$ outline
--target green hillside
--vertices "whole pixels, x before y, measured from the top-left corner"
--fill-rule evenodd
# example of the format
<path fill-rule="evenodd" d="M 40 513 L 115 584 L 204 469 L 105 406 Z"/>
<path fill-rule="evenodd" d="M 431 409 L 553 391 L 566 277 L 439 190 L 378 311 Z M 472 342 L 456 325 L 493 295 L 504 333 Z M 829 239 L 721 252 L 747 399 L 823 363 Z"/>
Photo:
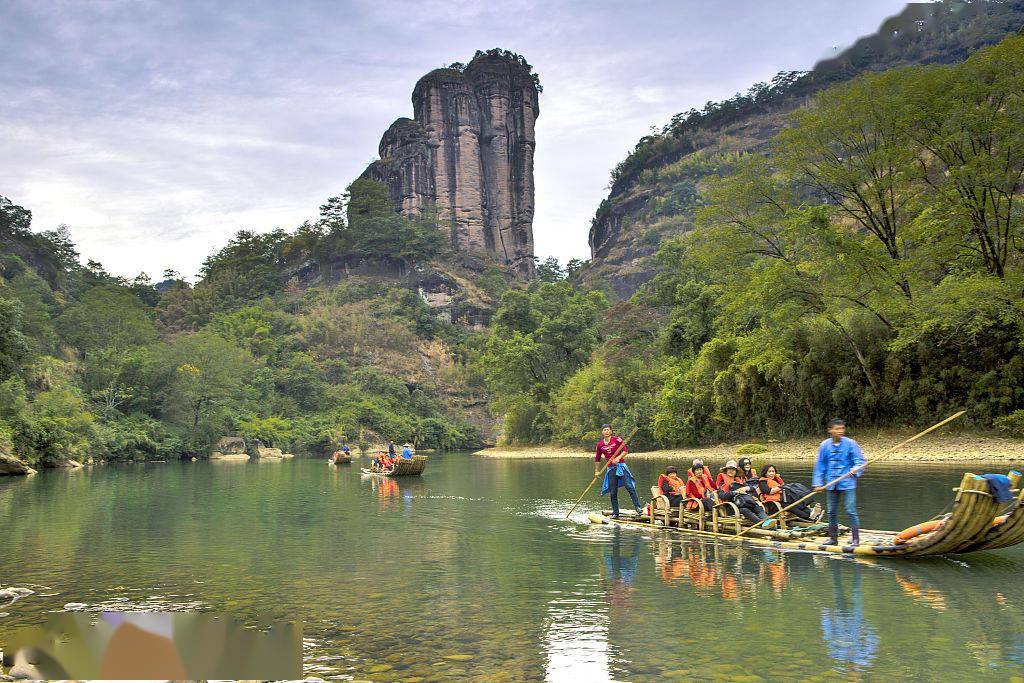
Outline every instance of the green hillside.
<path fill-rule="evenodd" d="M 347 439 L 353 444 L 410 440 L 421 448 L 474 448 L 493 436 L 482 379 L 468 362 L 481 337 L 470 325 L 450 322 L 451 316 L 488 310 L 510 283 L 508 274 L 492 265 L 479 274 L 469 272 L 447 253 L 434 225 L 410 222 L 394 214 L 385 188 L 369 181 L 356 181 L 348 196 L 329 199 L 318 218 L 293 230 L 256 234 L 243 230 L 206 262 L 194 287 L 170 271 L 156 285 L 144 274 L 130 281 L 109 275 L 98 262 L 82 265 L 66 232 L 31 232 L 31 211 L 0 197 L 0 448 L 30 463 L 49 467 L 71 459 L 158 459 L 207 455 L 218 436 L 240 435 L 302 454 L 323 455 Z M 453 288 L 442 309 L 432 308 L 418 292 L 432 284 Z"/>
<path fill-rule="evenodd" d="M 790 112 L 807 104 L 813 94 L 862 73 L 915 64 L 947 64 L 962 61 L 975 49 L 998 41 L 1024 27 L 1024 2 L 1016 0 L 1005 2 L 967 2 L 948 0 L 937 3 L 913 3 L 898 15 L 886 20 L 874 35 L 863 38 L 840 55 L 817 65 L 811 72 L 782 72 L 769 83 L 760 83 L 726 101 L 708 104 L 700 111 L 694 109 L 678 114 L 657 133 L 641 138 L 632 152 L 612 172 L 610 195 L 599 206 L 592 221 L 589 239 L 593 261 L 581 276 L 588 287 L 599 288 L 618 297 L 628 297 L 657 273 L 656 251 L 662 240 L 692 230 L 696 209 L 702 202 L 703 180 L 729 165 L 738 153 L 763 149 L 770 139 L 790 122 Z"/>
<path fill-rule="evenodd" d="M 1013 35 L 957 64 L 901 67 L 863 75 L 826 88 L 786 119 L 786 125 L 753 152 L 703 150 L 666 166 L 646 187 L 688 179 L 700 189 L 683 197 L 693 229 L 652 241 L 660 271 L 634 295 L 609 307 L 594 324 L 589 360 L 539 387 L 526 387 L 503 400 L 512 407 L 505 436 L 524 441 L 581 443 L 596 437 L 596 426 L 613 419 L 624 434 L 638 427 L 637 445 L 669 447 L 747 437 L 777 438 L 818 432 L 831 416 L 843 416 L 861 428 L 931 424 L 961 408 L 968 412 L 958 426 L 1024 436 L 1024 297 L 1024 36 Z M 504 300 L 495 320 L 524 317 L 523 303 Z M 646 206 L 653 212 L 674 196 L 652 191 Z M 665 217 L 652 225 L 681 225 Z"/>

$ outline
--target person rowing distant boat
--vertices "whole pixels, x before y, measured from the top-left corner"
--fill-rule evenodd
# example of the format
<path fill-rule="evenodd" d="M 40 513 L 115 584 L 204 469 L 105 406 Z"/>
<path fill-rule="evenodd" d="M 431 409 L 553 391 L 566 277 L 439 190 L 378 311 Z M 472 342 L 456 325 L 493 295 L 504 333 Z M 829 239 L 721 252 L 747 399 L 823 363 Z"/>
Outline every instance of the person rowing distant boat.
<path fill-rule="evenodd" d="M 600 474 L 602 458 L 606 459 L 608 463 L 602 488 L 601 495 L 610 494 L 613 512 L 613 518 L 618 519 L 619 515 L 618 488 L 623 485 L 629 493 L 638 516 L 642 514 L 641 505 L 635 487 L 635 481 L 632 474 L 624 461 L 627 454 L 627 448 L 621 437 L 614 435 L 610 424 L 604 424 L 602 428 L 602 439 L 597 443 L 595 458 L 595 478 Z"/>

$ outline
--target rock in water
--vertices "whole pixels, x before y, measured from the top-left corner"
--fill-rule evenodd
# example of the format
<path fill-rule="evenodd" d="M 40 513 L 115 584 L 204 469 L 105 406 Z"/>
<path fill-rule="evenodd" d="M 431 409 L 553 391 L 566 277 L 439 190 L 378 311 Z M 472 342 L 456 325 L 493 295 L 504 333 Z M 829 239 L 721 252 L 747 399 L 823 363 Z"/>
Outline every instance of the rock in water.
<path fill-rule="evenodd" d="M 31 595 L 35 592 L 27 588 L 23 588 L 13 587 L 15 588 L 0 589 L 0 601 L 4 601 L 5 607 L 26 596 Z"/>
<path fill-rule="evenodd" d="M 450 231 L 451 246 L 459 252 L 487 254 L 510 266 L 518 274 L 527 278 L 533 274 L 534 155 L 535 143 L 534 125 L 539 113 L 539 86 L 529 64 L 520 56 L 503 50 L 480 51 L 466 67 L 436 69 L 420 79 L 413 92 L 414 119 L 400 118 L 385 132 L 379 147 L 380 159 L 368 167 L 362 176 L 387 184 L 397 211 L 408 217 L 415 217 L 428 207 L 435 207 L 440 225 Z"/>
<path fill-rule="evenodd" d="M 23 462 L 8 453 L 0 446 L 0 476 L 21 475 L 33 474 L 35 471 Z"/>
<path fill-rule="evenodd" d="M 241 437 L 232 437 L 226 436 L 220 438 L 215 445 L 215 450 L 223 454 L 242 454 L 246 453 L 246 441 Z"/>

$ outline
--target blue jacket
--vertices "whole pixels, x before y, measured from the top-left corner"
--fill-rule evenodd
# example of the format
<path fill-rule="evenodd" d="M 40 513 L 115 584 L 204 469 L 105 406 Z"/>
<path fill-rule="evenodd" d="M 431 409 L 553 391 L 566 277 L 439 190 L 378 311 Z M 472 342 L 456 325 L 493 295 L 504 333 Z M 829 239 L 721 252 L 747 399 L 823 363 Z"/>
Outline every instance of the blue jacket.
<path fill-rule="evenodd" d="M 819 447 L 818 453 L 813 472 L 812 486 L 816 487 L 821 486 L 847 473 L 853 468 L 866 464 L 866 460 L 857 442 L 847 437 L 842 437 L 839 444 L 835 445 L 831 438 L 824 440 Z M 848 490 L 856 487 L 856 480 L 864 471 L 860 470 L 851 476 L 830 487 L 831 490 Z"/>
<path fill-rule="evenodd" d="M 611 478 L 614 477 L 621 479 L 620 485 L 624 485 L 627 489 L 635 489 L 635 480 L 631 472 L 625 462 L 619 462 L 619 463 L 606 469 L 602 487 L 601 496 L 607 494 L 610 490 Z"/>
<path fill-rule="evenodd" d="M 402 458 L 408 459 L 412 459 L 412 454 L 409 448 L 407 447 L 403 447 L 401 454 Z"/>

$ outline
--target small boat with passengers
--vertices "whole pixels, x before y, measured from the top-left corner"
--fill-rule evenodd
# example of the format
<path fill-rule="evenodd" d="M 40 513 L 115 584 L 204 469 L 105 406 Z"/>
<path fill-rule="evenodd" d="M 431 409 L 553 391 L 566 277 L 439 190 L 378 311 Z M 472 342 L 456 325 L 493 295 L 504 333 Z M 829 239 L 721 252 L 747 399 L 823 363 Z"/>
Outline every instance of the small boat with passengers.
<path fill-rule="evenodd" d="M 1009 472 L 1011 501 L 1001 504 L 986 477 L 969 473 L 964 474 L 959 486 L 955 488 L 951 511 L 899 532 L 861 529 L 859 544 L 828 544 L 826 524 L 800 519 L 785 511 L 778 515 L 779 522 L 775 528 L 763 528 L 746 520 L 732 502 L 723 502 L 706 511 L 702 500 L 686 498 L 681 506 L 670 506 L 668 498 L 652 487 L 652 501 L 643 514 L 612 517 L 612 511 L 590 513 L 589 520 L 595 524 L 618 524 L 663 530 L 726 541 L 730 540 L 778 549 L 811 551 L 866 556 L 907 558 L 964 553 L 1010 547 L 1024 541 L 1024 491 L 1021 472 Z M 688 509 L 685 502 L 690 502 L 695 509 Z"/>
<path fill-rule="evenodd" d="M 382 468 L 376 463 L 371 464 L 370 468 L 361 468 L 362 474 L 370 474 L 393 477 L 404 476 L 422 475 L 427 463 L 428 457 L 423 455 L 414 455 L 410 458 L 397 457 L 392 468 Z"/>

